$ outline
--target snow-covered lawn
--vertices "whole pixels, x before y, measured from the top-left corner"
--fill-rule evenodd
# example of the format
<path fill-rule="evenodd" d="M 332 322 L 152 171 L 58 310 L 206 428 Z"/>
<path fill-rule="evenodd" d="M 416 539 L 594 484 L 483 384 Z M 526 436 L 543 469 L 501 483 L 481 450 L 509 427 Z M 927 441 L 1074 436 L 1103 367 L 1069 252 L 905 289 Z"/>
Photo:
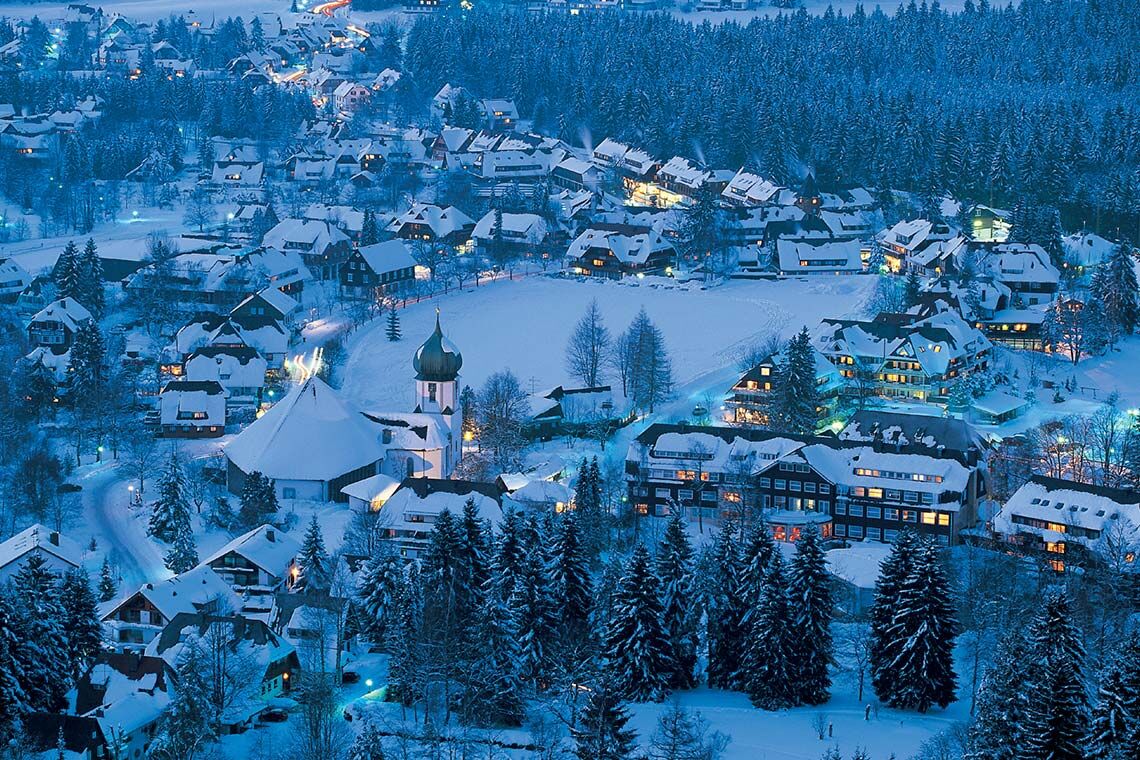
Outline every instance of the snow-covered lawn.
<path fill-rule="evenodd" d="M 521 280 L 496 282 L 415 304 L 400 312 L 402 341 L 388 342 L 382 318 L 355 334 L 349 345 L 350 355 L 342 372 L 342 386 L 347 396 L 363 408 L 394 410 L 409 408 L 413 402 L 412 355 L 430 333 L 438 306 L 445 335 L 463 352 L 462 383 L 477 388 L 494 372 L 509 367 L 529 392 L 574 382 L 565 371 L 564 356 L 570 333 L 591 300 L 596 298 L 612 335 L 624 331 L 642 306 L 664 334 L 672 359 L 676 381 L 683 391 L 693 381 L 714 371 L 733 367 L 739 350 L 777 330 L 786 336 L 803 326 L 814 327 L 821 318 L 842 316 L 857 312 L 873 280 L 862 277 L 823 277 L 768 281 L 733 281 L 706 290 L 669 288 L 604 281 L 588 281 L 535 275 Z"/>

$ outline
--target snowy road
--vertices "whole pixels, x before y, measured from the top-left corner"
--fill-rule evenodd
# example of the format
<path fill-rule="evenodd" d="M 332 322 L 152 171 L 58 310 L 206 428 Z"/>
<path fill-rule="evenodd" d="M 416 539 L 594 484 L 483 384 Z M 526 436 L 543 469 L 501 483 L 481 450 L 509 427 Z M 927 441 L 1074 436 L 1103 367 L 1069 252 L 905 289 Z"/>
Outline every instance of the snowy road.
<path fill-rule="evenodd" d="M 169 576 L 159 547 L 147 536 L 145 517 L 141 510 L 133 510 L 129 508 L 130 493 L 128 489 L 129 476 L 119 470 L 117 463 L 109 463 L 77 476 L 73 479 L 83 487 L 84 518 L 87 528 L 120 576 L 120 590 Z"/>

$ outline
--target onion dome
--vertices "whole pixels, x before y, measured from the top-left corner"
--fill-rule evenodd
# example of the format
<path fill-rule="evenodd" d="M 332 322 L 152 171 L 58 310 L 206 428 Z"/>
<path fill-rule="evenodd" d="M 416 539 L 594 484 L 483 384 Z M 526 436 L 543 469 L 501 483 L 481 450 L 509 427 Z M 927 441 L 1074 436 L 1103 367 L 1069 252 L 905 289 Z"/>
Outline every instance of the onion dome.
<path fill-rule="evenodd" d="M 413 363 L 417 380 L 436 382 L 448 382 L 456 380 L 462 365 L 462 357 L 460 351 L 442 334 L 438 309 L 434 332 L 415 353 Z"/>

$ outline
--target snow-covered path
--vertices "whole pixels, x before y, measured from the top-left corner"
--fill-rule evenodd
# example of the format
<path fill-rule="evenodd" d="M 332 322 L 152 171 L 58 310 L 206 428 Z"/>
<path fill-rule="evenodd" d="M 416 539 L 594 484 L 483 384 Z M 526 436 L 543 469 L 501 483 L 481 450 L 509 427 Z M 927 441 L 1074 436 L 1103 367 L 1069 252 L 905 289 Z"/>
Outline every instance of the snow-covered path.
<path fill-rule="evenodd" d="M 84 520 L 87 528 L 120 577 L 120 590 L 133 587 L 169 576 L 160 548 L 146 535 L 146 520 L 142 510 L 130 508 L 131 495 L 128 486 L 131 478 L 121 471 L 117 462 L 90 467 L 72 479 L 83 487 Z"/>

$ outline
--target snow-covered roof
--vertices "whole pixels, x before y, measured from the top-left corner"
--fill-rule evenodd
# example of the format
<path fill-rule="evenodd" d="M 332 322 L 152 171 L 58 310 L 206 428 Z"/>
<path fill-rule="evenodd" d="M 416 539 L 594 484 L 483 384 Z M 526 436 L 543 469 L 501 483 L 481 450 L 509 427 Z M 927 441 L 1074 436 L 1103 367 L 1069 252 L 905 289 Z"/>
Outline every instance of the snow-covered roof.
<path fill-rule="evenodd" d="M 405 212 L 395 218 L 388 228 L 393 231 L 398 231 L 407 224 L 417 224 L 429 227 L 436 237 L 445 237 L 475 224 L 473 220 L 453 206 L 443 208 L 434 205 L 415 203 Z"/>
<path fill-rule="evenodd" d="M 416 262 L 407 243 L 401 238 L 359 247 L 359 254 L 372 271 L 378 274 L 416 267 Z"/>
<path fill-rule="evenodd" d="M 973 408 L 980 412 L 997 417 L 1021 409 L 1029 404 L 1026 400 L 1001 391 L 993 390 L 972 401 Z"/>
<path fill-rule="evenodd" d="M 567 257 L 571 259 L 578 259 L 594 248 L 609 250 L 620 262 L 628 264 L 644 264 L 653 253 L 672 249 L 672 245 L 664 239 L 659 226 L 643 227 L 628 225 L 595 225 L 584 230 L 569 246 Z"/>
<path fill-rule="evenodd" d="M 92 319 L 92 315 L 86 308 L 70 297 L 64 297 L 49 304 L 33 316 L 30 321 L 31 323 L 44 322 L 60 322 L 72 331 L 77 330 L 80 325 Z"/>
<path fill-rule="evenodd" d="M 287 219 L 281 221 L 264 235 L 262 243 L 265 247 L 283 250 L 303 248 L 308 251 L 319 253 L 329 246 L 348 242 L 349 238 L 331 222 L 315 220 Z"/>
<path fill-rule="evenodd" d="M 475 487 L 483 484 L 464 485 L 462 481 L 450 481 L 451 485 L 444 490 L 427 489 L 427 493 L 419 494 L 414 486 L 422 486 L 413 479 L 404 483 L 385 503 L 381 509 L 380 524 L 387 529 L 404 530 L 417 532 L 431 529 L 424 524 L 434 523 L 445 509 L 457 516 L 461 514 L 467 501 L 472 498 L 476 504 L 478 516 L 494 525 L 498 524 L 502 515 L 502 509 L 498 501 Z"/>
<path fill-rule="evenodd" d="M 491 211 L 484 215 L 476 225 L 472 233 L 472 239 L 488 241 L 494 239 L 496 228 L 496 218 L 501 216 L 502 224 L 502 236 L 505 240 L 517 242 L 519 240 L 536 243 L 545 238 L 548 232 L 546 222 L 540 215 L 528 213 L 498 213 Z"/>
<path fill-rule="evenodd" d="M 180 613 L 194 613 L 215 600 L 220 600 L 219 608 L 241 609 L 241 601 L 228 584 L 208 566 L 201 565 L 186 572 L 161 581 L 145 584 L 124 599 L 101 606 L 103 620 L 112 616 L 117 609 L 136 595 L 142 596 L 168 621 Z"/>
<path fill-rule="evenodd" d="M 1040 246 L 1033 244 L 1007 243 L 996 246 L 982 260 L 982 268 L 1001 281 L 1008 283 L 1056 284 L 1060 281 L 1060 272 L 1051 262 L 1048 254 Z"/>
<path fill-rule="evenodd" d="M 350 406 L 319 377 L 313 376 L 294 388 L 279 402 L 228 443 L 224 450 L 228 459 L 246 474 L 257 471 L 275 480 L 309 480 L 328 481 L 356 469 L 372 465 L 384 457 L 384 447 L 379 443 L 375 430 L 361 414 Z"/>
<path fill-rule="evenodd" d="M 910 490 L 937 494 L 947 492 L 962 493 L 967 487 L 972 471 L 955 460 L 916 454 L 905 454 L 877 451 L 871 447 L 835 447 L 823 444 L 810 444 L 790 456 L 800 458 L 834 483 L 841 483 L 854 487 Z M 957 508 L 957 503 L 941 503 L 940 509 Z"/>
<path fill-rule="evenodd" d="M 1090 547 L 1098 542 L 1105 531 L 1115 526 L 1122 530 L 1134 532 L 1140 527 L 1140 492 L 1091 486 L 1042 476 L 1035 476 L 1011 496 L 993 520 L 993 529 L 1001 534 L 1035 533 L 1047 541 L 1076 541 Z"/>
<path fill-rule="evenodd" d="M 265 359 L 253 347 L 205 346 L 195 350 L 185 361 L 185 376 L 189 381 L 216 381 L 226 388 L 261 388 L 265 383 L 265 376 L 268 365 Z"/>
<path fill-rule="evenodd" d="M 159 395 L 160 425 L 193 425 L 197 427 L 224 426 L 226 419 L 226 401 L 225 390 L 216 380 L 200 381 L 178 380 L 167 383 Z"/>
<path fill-rule="evenodd" d="M 722 193 L 724 197 L 741 204 L 748 205 L 755 205 L 771 203 L 784 188 L 780 185 L 754 174 L 741 169 L 728 183 Z"/>
<path fill-rule="evenodd" d="M 512 500 L 522 504 L 557 504 L 566 505 L 571 501 L 571 491 L 565 484 L 547 480 L 531 480 L 521 487 L 514 490 L 511 494 Z"/>
<path fill-rule="evenodd" d="M 341 493 L 349 497 L 371 503 L 375 500 L 386 501 L 399 486 L 399 481 L 383 473 L 349 484 L 341 489 Z"/>
<path fill-rule="evenodd" d="M 861 243 L 855 240 L 815 243 L 803 242 L 780 238 L 777 242 L 777 252 L 780 271 L 786 272 L 841 271 L 853 272 L 862 270 Z"/>
<path fill-rule="evenodd" d="M 892 549 L 890 544 L 876 541 L 854 542 L 849 546 L 826 551 L 828 570 L 834 575 L 860 589 L 873 589 L 879 577 L 881 564 L 889 555 Z"/>
<path fill-rule="evenodd" d="M 41 524 L 36 523 L 11 537 L 0 544 L 0 569 L 20 560 L 35 550 L 43 551 L 74 567 L 79 567 L 82 561 L 83 551 L 77 543 Z"/>
<path fill-rule="evenodd" d="M 1114 243 L 1094 233 L 1088 231 L 1070 235 L 1063 238 L 1063 245 L 1071 262 L 1079 266 L 1095 266 L 1107 259 L 1115 247 Z"/>
<path fill-rule="evenodd" d="M 202 561 L 200 565 L 209 565 L 232 552 L 251 562 L 258 568 L 276 577 L 282 577 L 287 571 L 300 549 L 300 542 L 290 534 L 286 533 L 271 525 L 262 525 L 234 539 Z"/>

